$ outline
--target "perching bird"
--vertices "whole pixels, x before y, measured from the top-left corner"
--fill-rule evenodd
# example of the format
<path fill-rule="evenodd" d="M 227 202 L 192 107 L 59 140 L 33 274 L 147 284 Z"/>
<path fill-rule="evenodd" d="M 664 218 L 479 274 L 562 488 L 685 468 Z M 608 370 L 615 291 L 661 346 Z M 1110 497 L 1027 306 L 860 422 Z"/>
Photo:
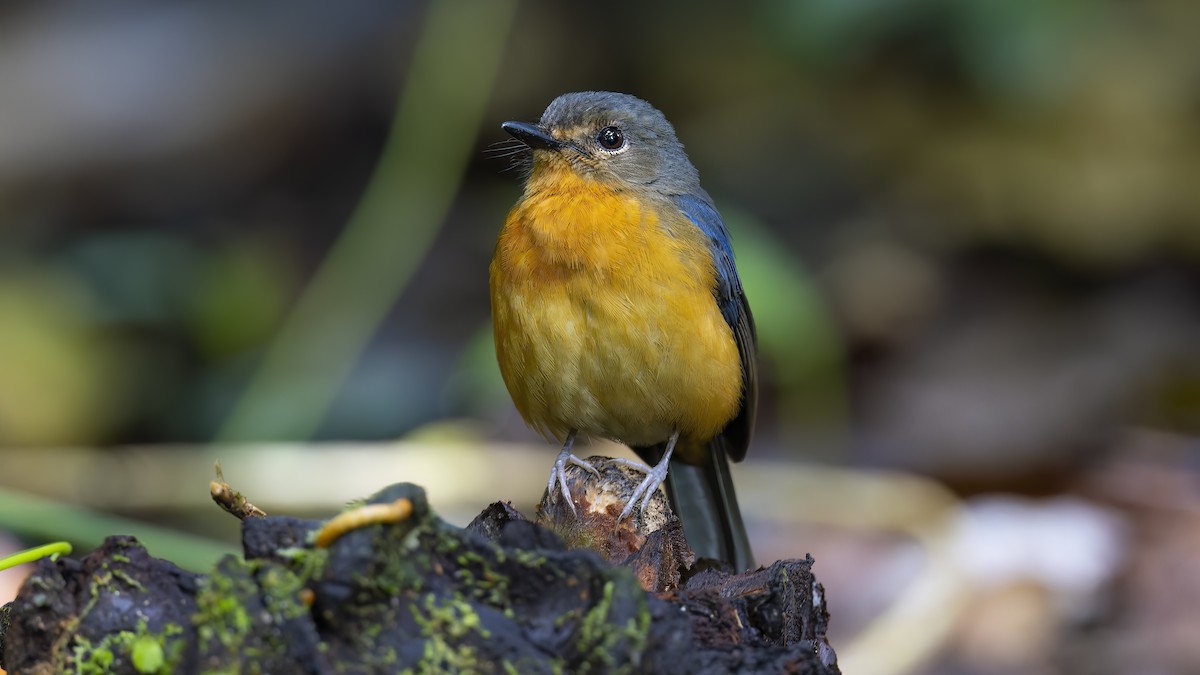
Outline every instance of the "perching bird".
<path fill-rule="evenodd" d="M 502 376 L 519 412 L 531 427 L 564 443 L 548 481 L 551 495 L 559 491 L 571 503 L 563 472 L 569 463 L 592 469 L 570 452 L 578 433 L 623 441 L 653 467 L 625 507 L 622 518 L 664 483 L 696 554 L 728 561 L 741 571 L 754 563 L 734 492 L 728 460 L 741 461 L 751 438 L 757 399 L 754 322 L 739 278 L 726 228 L 669 122 L 660 111 L 635 96 L 605 91 L 563 94 L 548 106 L 539 123 L 505 122 L 502 128 L 530 148 L 531 158 L 523 195 L 505 220 L 491 264 L 490 279 L 495 344 Z"/>

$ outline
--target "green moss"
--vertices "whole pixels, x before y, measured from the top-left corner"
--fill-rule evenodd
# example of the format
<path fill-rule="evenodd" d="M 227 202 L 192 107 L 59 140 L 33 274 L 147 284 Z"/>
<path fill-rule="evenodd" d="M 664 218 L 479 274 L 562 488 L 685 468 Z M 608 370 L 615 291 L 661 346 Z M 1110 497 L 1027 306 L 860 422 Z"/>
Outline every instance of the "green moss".
<path fill-rule="evenodd" d="M 212 575 L 202 581 L 196 598 L 197 610 L 192 623 L 197 626 L 202 651 L 208 652 L 213 648 L 209 644 L 215 641 L 220 643 L 227 653 L 236 653 L 242 646 L 251 627 L 251 618 L 240 598 L 252 596 L 258 592 L 248 576 L 235 578 L 231 570 L 223 563 Z"/>
<path fill-rule="evenodd" d="M 469 603 L 459 598 L 440 598 L 433 594 L 427 594 L 421 606 L 411 605 L 412 615 L 421 628 L 421 634 L 425 639 L 424 653 L 416 672 L 444 672 L 477 673 L 492 670 L 479 663 L 475 648 L 467 642 L 470 637 L 481 641 L 491 637 L 491 633 L 483 628 L 481 619 Z"/>
<path fill-rule="evenodd" d="M 601 599 L 592 609 L 585 613 L 580 623 L 580 635 L 582 639 L 578 647 L 581 653 L 586 653 L 590 650 L 602 659 L 608 665 L 612 665 L 612 656 L 596 648 L 606 645 L 614 637 L 608 623 L 608 617 L 612 608 L 614 589 L 613 581 L 607 581 L 604 587 Z"/>
<path fill-rule="evenodd" d="M 264 593 L 263 597 L 266 608 L 274 615 L 285 620 L 292 620 L 308 614 L 309 608 L 300 601 L 300 594 L 307 584 L 307 580 L 301 578 L 288 569 L 275 565 L 270 565 L 259 575 L 259 583 Z"/>
<path fill-rule="evenodd" d="M 457 536 L 448 535 L 444 532 L 437 532 L 442 536 L 437 536 L 434 543 L 434 551 L 446 557 L 450 557 L 464 545 Z"/>
<path fill-rule="evenodd" d="M 615 673 L 634 672 L 648 641 L 650 621 L 649 609 L 638 587 L 638 594 L 625 599 L 634 599 L 637 603 L 637 614 L 626 621 L 623 626 L 613 626 L 610 619 L 617 593 L 632 593 L 628 583 L 618 584 L 618 580 L 609 580 L 605 584 L 600 601 L 584 615 L 580 622 L 579 633 L 580 639 L 576 647 L 587 663 L 596 666 L 603 666 L 600 671 Z M 614 655 L 621 655 L 621 663 L 617 665 Z"/>
<path fill-rule="evenodd" d="M 514 560 L 522 566 L 536 570 L 543 571 L 549 568 L 553 571 L 556 576 L 563 576 L 562 571 L 554 568 L 548 564 L 548 560 L 545 555 L 535 550 L 521 550 L 512 551 Z"/>
<path fill-rule="evenodd" d="M 187 643 L 183 638 L 184 628 L 177 624 L 167 623 L 161 635 L 161 639 L 164 645 L 165 661 L 162 672 L 175 672 L 176 668 L 183 656 Z"/>
<path fill-rule="evenodd" d="M 135 630 L 110 633 L 95 645 L 82 636 L 74 635 L 71 659 L 76 675 L 98 675 L 110 672 L 118 661 L 131 663 L 138 672 L 148 675 L 163 672 L 172 672 L 182 654 L 184 643 L 180 637 L 183 632 L 182 627 L 168 624 L 161 633 L 153 633 L 148 630 L 146 619 L 142 618 Z"/>
<path fill-rule="evenodd" d="M 277 550 L 276 555 L 287 561 L 289 569 L 306 584 L 320 577 L 328 560 L 328 549 L 294 548 Z"/>
<path fill-rule="evenodd" d="M 110 672 L 110 668 L 115 658 L 113 652 L 109 649 L 100 645 L 94 646 L 85 638 L 77 635 L 72 653 L 72 660 L 75 667 L 74 672 L 78 675 L 103 675 Z"/>
<path fill-rule="evenodd" d="M 165 656 L 162 644 L 152 636 L 143 636 L 136 639 L 131 648 L 131 661 L 135 669 L 140 673 L 148 675 L 159 672 L 165 664 Z"/>
<path fill-rule="evenodd" d="M 108 560 L 102 567 L 103 571 L 92 577 L 88 592 L 88 602 L 76 614 L 63 624 L 60 636 L 52 649 L 54 667 L 61 672 L 66 672 L 68 663 L 74 664 L 75 672 L 89 675 L 93 673 L 106 673 L 116 657 L 114 649 L 128 655 L 128 644 L 138 633 L 124 631 L 109 635 L 100 643 L 94 646 L 87 640 L 77 635 L 77 629 L 92 612 L 100 598 L 103 590 L 107 589 L 115 595 L 120 595 L 120 588 L 113 588 L 113 580 L 118 579 L 129 587 L 144 590 L 142 584 L 122 569 L 112 569 Z M 141 633 L 145 632 L 144 618 L 139 628 Z M 113 558 L 120 557 L 117 553 Z"/>
<path fill-rule="evenodd" d="M 374 644 L 382 634 L 383 630 L 383 623 L 374 622 L 368 624 L 360 633 L 368 644 Z"/>
<path fill-rule="evenodd" d="M 472 598 L 497 608 L 508 609 L 510 584 L 509 577 L 491 568 L 491 562 L 473 552 L 468 554 L 461 555 L 455 560 L 460 567 L 454 571 L 454 576 L 460 583 L 460 587 L 469 591 Z"/>
<path fill-rule="evenodd" d="M 143 584 L 123 570 L 118 568 L 110 571 L 112 577 L 120 580 L 132 588 L 143 591 L 145 590 Z"/>
<path fill-rule="evenodd" d="M 201 653 L 218 655 L 216 667 L 235 667 L 239 664 L 269 663 L 287 657 L 288 647 L 281 633 L 272 627 L 307 616 L 311 609 L 302 601 L 301 593 L 311 579 L 319 574 L 325 563 L 326 554 L 314 552 L 305 553 L 295 550 L 290 552 L 290 567 L 268 559 L 244 561 L 227 558 L 201 584 L 196 600 L 197 609 L 191 620 L 197 631 Z M 265 611 L 265 617 L 256 618 Z"/>
<path fill-rule="evenodd" d="M 89 599 L 83 608 L 68 620 L 63 623 L 60 635 L 51 649 L 54 667 L 57 672 L 66 672 L 66 662 L 78 664 L 80 653 L 79 640 L 87 641 L 77 637 L 76 632 L 78 627 L 94 608 L 100 597 L 100 589 L 111 582 L 111 574 L 104 573 L 93 577 L 89 590 Z M 67 648 L 71 643 L 72 638 L 76 638 L 74 648 L 68 652 Z M 91 644 L 86 644 L 89 649 Z M 42 579 L 36 579 L 40 583 Z"/>
<path fill-rule="evenodd" d="M 624 636 L 630 640 L 630 651 L 639 656 L 644 653 L 649 641 L 651 618 L 650 610 L 648 604 L 643 601 L 639 606 L 637 615 L 626 622 Z"/>
<path fill-rule="evenodd" d="M 363 569 L 361 574 L 354 579 L 354 584 L 375 597 L 396 597 L 420 590 L 424 580 L 430 571 L 431 558 L 421 540 L 422 536 L 430 535 L 417 528 L 407 528 L 402 524 L 391 524 L 386 526 L 377 526 L 377 538 L 371 545 L 373 564 Z"/>

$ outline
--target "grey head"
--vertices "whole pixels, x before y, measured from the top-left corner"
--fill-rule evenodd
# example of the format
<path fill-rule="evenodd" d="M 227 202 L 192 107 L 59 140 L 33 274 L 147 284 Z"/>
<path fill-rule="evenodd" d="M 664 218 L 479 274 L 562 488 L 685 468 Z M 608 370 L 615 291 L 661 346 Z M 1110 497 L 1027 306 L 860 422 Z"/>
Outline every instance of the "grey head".
<path fill-rule="evenodd" d="M 700 188 L 698 173 L 689 160 L 671 125 L 662 113 L 644 100 L 627 94 L 611 92 L 578 92 L 564 94 L 553 100 L 544 112 L 539 123 L 505 122 L 501 127 L 533 150 L 535 173 L 540 160 L 554 164 L 564 161 L 581 175 L 626 186 L 647 188 L 665 195 L 689 194 L 706 196 Z"/>

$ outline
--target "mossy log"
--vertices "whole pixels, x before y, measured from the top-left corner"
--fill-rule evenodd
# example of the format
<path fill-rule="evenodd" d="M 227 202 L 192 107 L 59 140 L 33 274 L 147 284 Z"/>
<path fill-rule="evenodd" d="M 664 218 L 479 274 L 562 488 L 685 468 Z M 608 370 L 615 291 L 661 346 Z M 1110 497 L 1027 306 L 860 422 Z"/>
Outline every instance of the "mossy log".
<path fill-rule="evenodd" d="M 648 534 L 624 565 L 613 564 L 590 549 L 568 548 L 561 537 L 499 502 L 489 507 L 465 529 L 447 525 L 429 509 L 424 492 L 413 484 L 391 486 L 328 523 L 275 516 L 243 519 L 244 560 L 228 556 L 208 575 L 192 574 L 151 556 L 131 537 L 114 537 L 83 559 L 42 560 L 15 600 L 0 611 L 0 664 L 11 673 L 200 673 L 205 672 L 318 673 L 463 672 L 486 673 L 714 673 L 743 672 L 838 673 L 834 655 L 824 638 L 827 619 L 823 590 L 811 574 L 812 559 L 783 561 L 738 576 L 673 553 L 680 536 L 677 521 Z"/>

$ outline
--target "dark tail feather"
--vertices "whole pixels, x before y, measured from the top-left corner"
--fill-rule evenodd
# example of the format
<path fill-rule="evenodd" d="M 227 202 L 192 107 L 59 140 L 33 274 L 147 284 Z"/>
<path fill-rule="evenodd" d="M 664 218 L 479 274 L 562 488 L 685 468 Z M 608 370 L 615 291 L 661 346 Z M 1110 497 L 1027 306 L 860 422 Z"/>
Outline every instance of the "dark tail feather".
<path fill-rule="evenodd" d="M 709 443 L 708 462 L 702 466 L 695 466 L 681 462 L 671 461 L 666 483 L 667 492 L 673 508 L 682 521 L 686 537 L 698 557 L 708 557 L 729 562 L 738 573 L 755 567 L 747 533 L 740 512 L 735 493 L 723 439 L 719 437 Z"/>

